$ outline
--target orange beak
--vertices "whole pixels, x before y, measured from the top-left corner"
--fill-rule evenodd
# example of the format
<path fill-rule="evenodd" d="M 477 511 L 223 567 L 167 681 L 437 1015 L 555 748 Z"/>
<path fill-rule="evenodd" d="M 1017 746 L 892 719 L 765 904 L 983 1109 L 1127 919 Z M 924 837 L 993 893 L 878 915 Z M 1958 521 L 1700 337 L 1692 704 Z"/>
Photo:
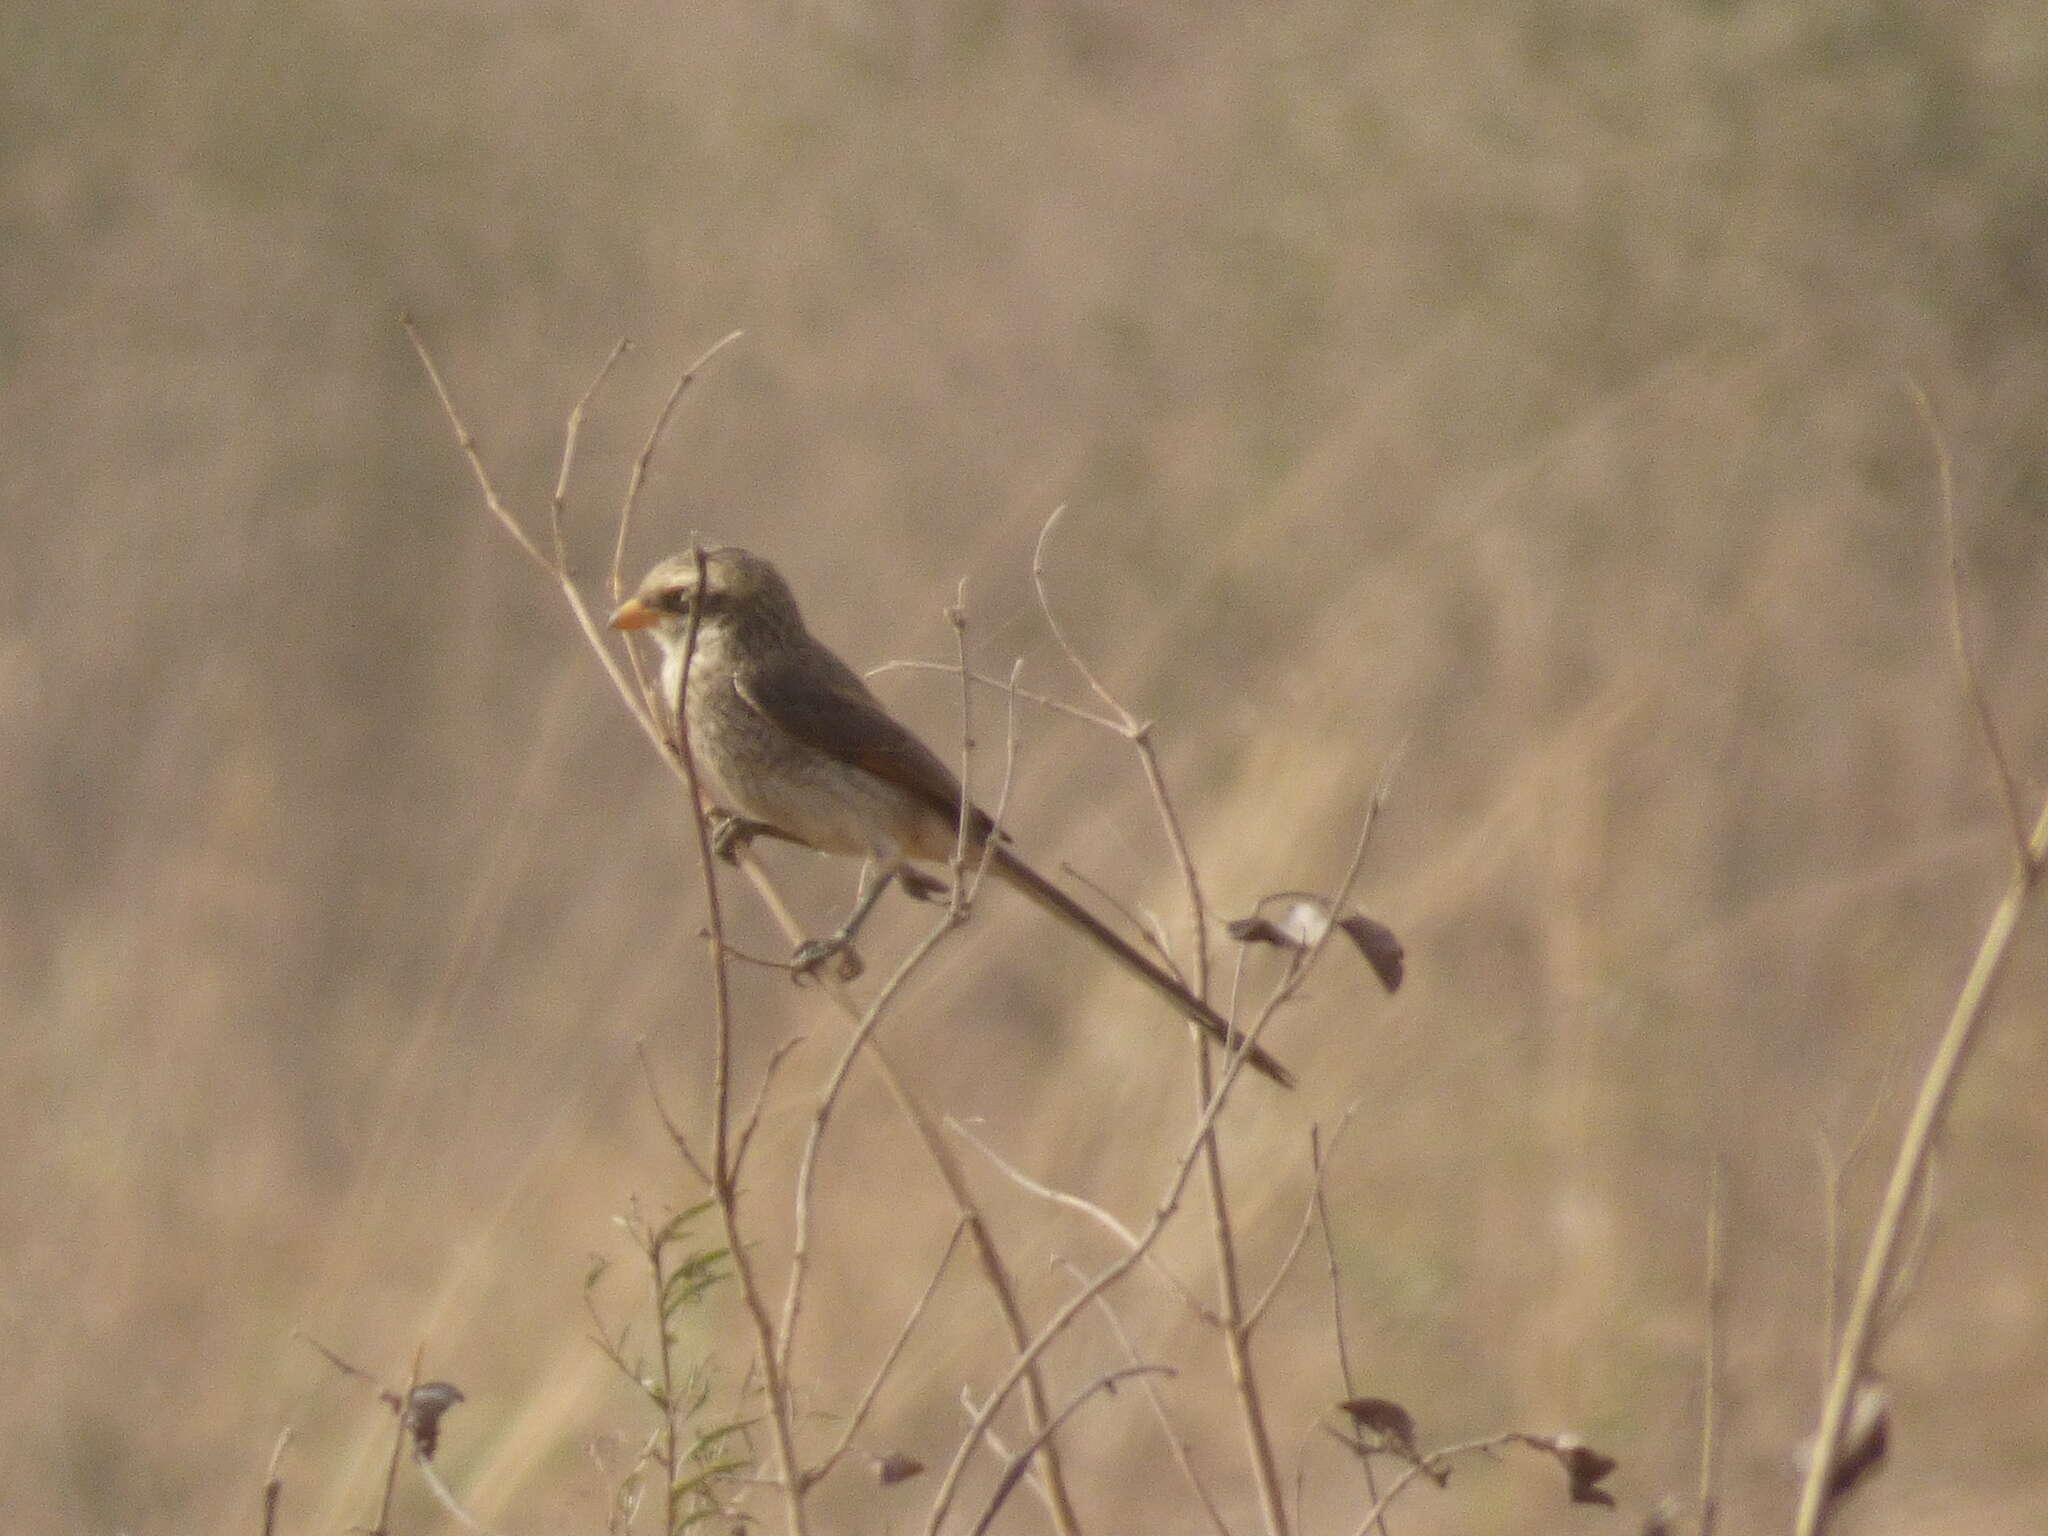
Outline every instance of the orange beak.
<path fill-rule="evenodd" d="M 621 631 L 632 631 L 650 627 L 658 621 L 659 613 L 636 597 L 620 605 L 610 617 L 609 627 Z"/>

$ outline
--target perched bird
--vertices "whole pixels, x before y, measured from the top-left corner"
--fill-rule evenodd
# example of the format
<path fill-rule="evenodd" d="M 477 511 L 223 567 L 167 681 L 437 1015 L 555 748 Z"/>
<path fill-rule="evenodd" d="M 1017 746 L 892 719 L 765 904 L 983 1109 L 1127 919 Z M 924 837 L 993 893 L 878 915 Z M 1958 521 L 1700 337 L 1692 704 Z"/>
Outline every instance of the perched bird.
<path fill-rule="evenodd" d="M 746 832 L 765 831 L 824 852 L 868 859 L 854 911 L 836 934 L 800 947 L 795 962 L 808 969 L 846 948 L 892 878 L 903 877 L 913 890 L 933 886 L 912 864 L 951 860 L 958 844 L 963 795 L 957 778 L 930 748 L 892 717 L 855 672 L 807 630 L 790 587 L 772 563 L 741 548 L 720 547 L 697 552 L 661 560 L 610 618 L 613 629 L 649 631 L 662 649 L 661 691 L 670 708 L 680 707 L 694 761 L 722 808 L 738 816 Z M 1292 1075 L 1165 970 L 1016 855 L 983 811 L 967 808 L 967 854 L 1103 949 L 1209 1035 L 1275 1082 L 1292 1087 Z M 698 617 L 687 682 L 682 675 L 693 607 Z"/>

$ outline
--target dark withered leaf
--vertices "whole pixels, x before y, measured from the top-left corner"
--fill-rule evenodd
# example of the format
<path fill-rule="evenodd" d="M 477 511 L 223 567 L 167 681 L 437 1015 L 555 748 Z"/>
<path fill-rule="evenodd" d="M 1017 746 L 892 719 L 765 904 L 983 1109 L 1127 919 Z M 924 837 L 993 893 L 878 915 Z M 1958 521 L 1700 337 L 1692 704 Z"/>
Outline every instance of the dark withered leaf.
<path fill-rule="evenodd" d="M 1231 920 L 1226 926 L 1228 936 L 1241 943 L 1261 943 L 1279 947 L 1298 948 L 1303 947 L 1296 943 L 1276 925 L 1261 917 L 1255 916 Z"/>
<path fill-rule="evenodd" d="M 1514 1437 L 1522 1443 L 1555 1458 L 1566 1475 L 1570 1502 L 1614 1508 L 1615 1496 L 1598 1485 L 1618 1467 L 1617 1460 L 1588 1446 L 1572 1434 L 1549 1436 L 1519 1434 Z"/>
<path fill-rule="evenodd" d="M 1348 1399 L 1338 1405 L 1360 1429 L 1376 1432 L 1391 1449 L 1398 1450 L 1411 1461 L 1420 1460 L 1416 1439 L 1416 1426 L 1412 1416 L 1403 1406 L 1389 1399 L 1368 1396 Z"/>
<path fill-rule="evenodd" d="M 1353 940 L 1389 994 L 1398 991 L 1405 973 L 1405 951 L 1397 936 L 1385 925 L 1360 913 L 1353 912 L 1339 919 L 1339 928 Z"/>
<path fill-rule="evenodd" d="M 423 1460 L 431 1460 L 438 1446 L 440 1420 L 449 1409 L 465 1400 L 464 1394 L 453 1384 L 442 1380 L 419 1384 L 411 1392 L 405 1418 L 413 1436 L 418 1453 Z"/>
<path fill-rule="evenodd" d="M 1597 1485 L 1619 1466 L 1615 1459 L 1584 1446 L 1573 1446 L 1565 1451 L 1561 1458 L 1566 1469 L 1571 1502 L 1613 1507 L 1616 1501 L 1612 1494 Z"/>
<path fill-rule="evenodd" d="M 1826 1490 L 1830 1502 L 1843 1496 L 1883 1463 L 1889 1451 L 1889 1395 L 1881 1381 L 1865 1380 L 1856 1389 Z M 1814 1437 L 1808 1437 L 1795 1452 L 1795 1464 L 1803 1477 L 1814 1455 Z"/>
<path fill-rule="evenodd" d="M 877 1479 L 881 1486 L 888 1487 L 913 1479 L 926 1470 L 923 1462 L 904 1453 L 894 1453 L 876 1459 L 875 1468 Z"/>
<path fill-rule="evenodd" d="M 1405 972 L 1405 952 L 1396 934 L 1388 927 L 1352 907 L 1334 915 L 1326 899 L 1307 892 L 1280 892 L 1263 897 L 1251 915 L 1228 923 L 1228 934 L 1239 942 L 1265 944 L 1301 953 L 1318 944 L 1332 924 L 1354 944 L 1389 993 L 1398 989 Z"/>

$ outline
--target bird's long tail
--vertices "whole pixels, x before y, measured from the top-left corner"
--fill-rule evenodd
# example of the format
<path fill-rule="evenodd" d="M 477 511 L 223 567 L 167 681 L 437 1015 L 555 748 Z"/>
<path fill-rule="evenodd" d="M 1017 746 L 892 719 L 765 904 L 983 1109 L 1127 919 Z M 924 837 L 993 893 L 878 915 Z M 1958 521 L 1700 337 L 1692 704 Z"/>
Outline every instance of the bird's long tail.
<path fill-rule="evenodd" d="M 1225 1019 L 1186 988 L 1165 969 L 1103 923 L 1094 914 L 999 844 L 989 854 L 993 870 L 1047 911 L 1104 947 L 1128 969 L 1231 1053 L 1244 1053 L 1249 1064 L 1280 1086 L 1291 1088 L 1296 1084 L 1293 1074 L 1262 1047 L 1250 1042 Z"/>

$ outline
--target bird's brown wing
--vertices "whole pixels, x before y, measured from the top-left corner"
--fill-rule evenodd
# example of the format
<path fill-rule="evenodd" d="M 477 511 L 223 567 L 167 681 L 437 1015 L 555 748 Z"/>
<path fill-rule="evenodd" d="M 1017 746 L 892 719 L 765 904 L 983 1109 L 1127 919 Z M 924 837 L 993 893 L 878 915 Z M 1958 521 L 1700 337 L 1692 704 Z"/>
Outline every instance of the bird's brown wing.
<path fill-rule="evenodd" d="M 771 723 L 806 746 L 902 788 L 951 822 L 957 822 L 962 795 L 958 780 L 930 748 L 891 716 L 853 670 L 821 648 L 799 658 L 783 659 L 745 671 L 734 684 L 742 699 Z M 986 837 L 993 823 L 979 808 L 973 808 L 970 829 L 977 838 Z"/>

